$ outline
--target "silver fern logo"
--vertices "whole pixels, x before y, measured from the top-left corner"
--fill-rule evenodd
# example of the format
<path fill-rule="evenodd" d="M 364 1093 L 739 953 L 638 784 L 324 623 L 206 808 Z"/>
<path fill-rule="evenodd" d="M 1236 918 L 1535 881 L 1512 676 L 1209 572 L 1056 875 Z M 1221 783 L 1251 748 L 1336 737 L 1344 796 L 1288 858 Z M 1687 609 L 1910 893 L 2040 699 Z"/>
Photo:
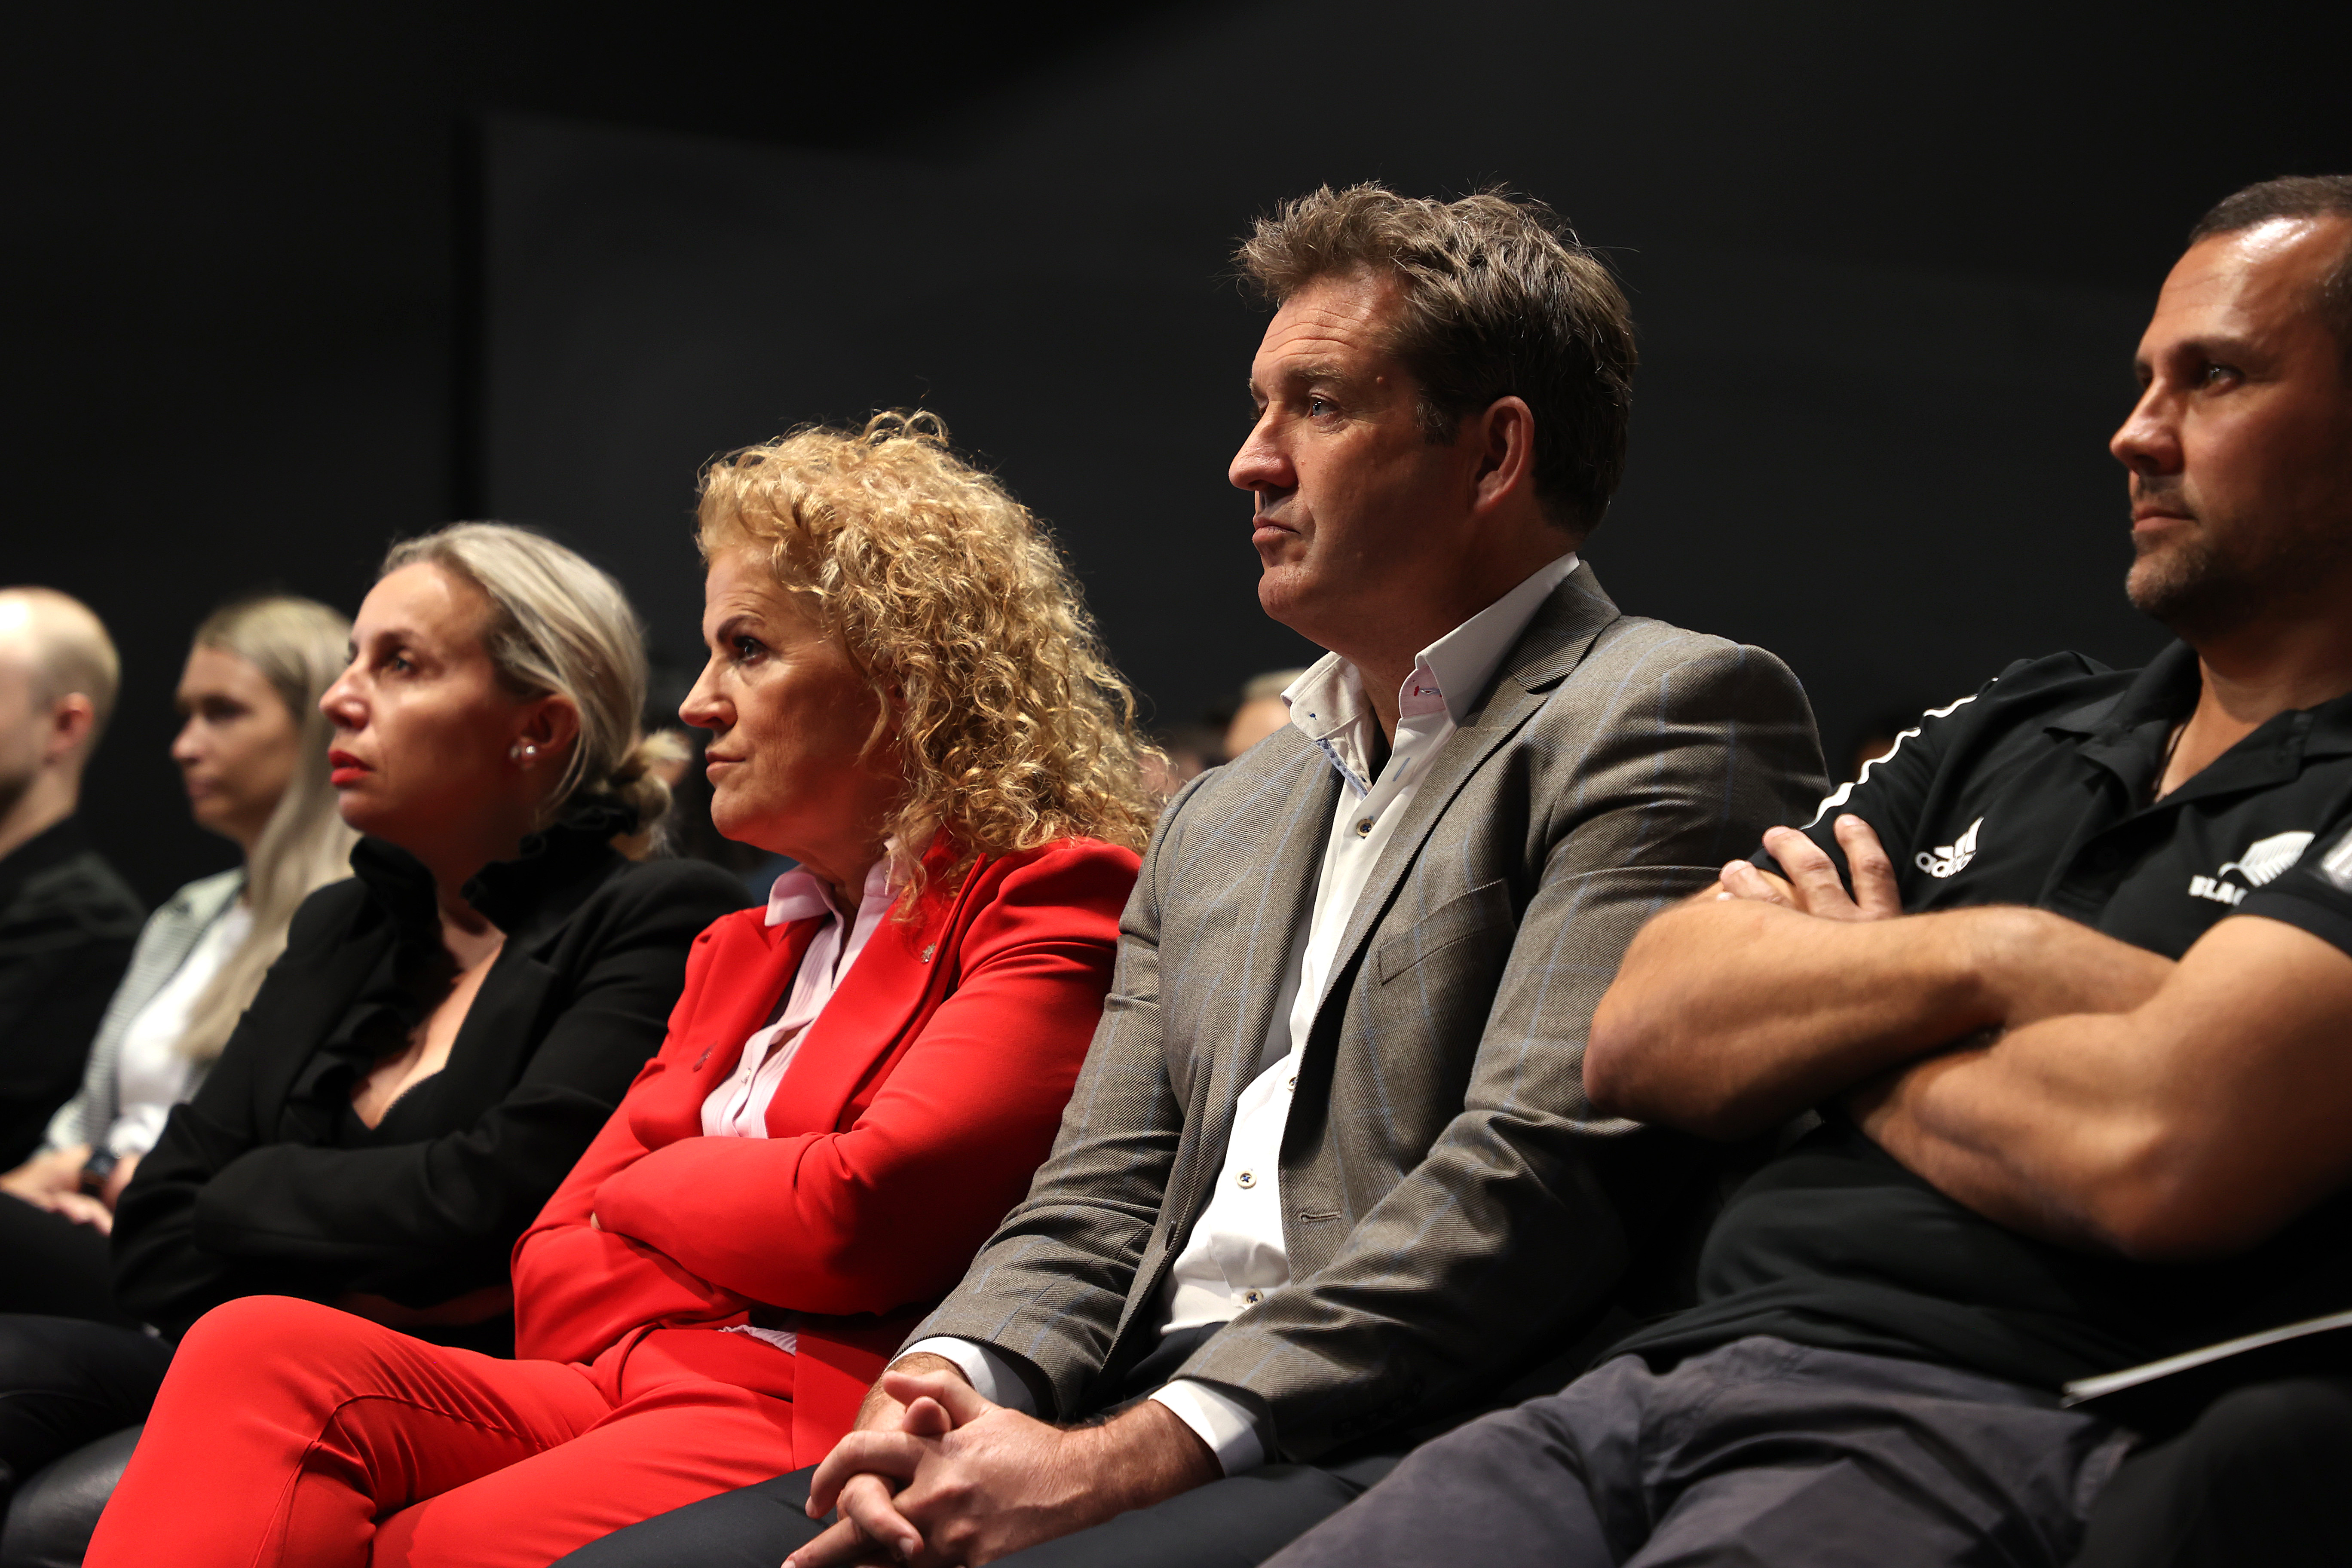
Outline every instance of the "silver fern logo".
<path fill-rule="evenodd" d="M 1950 844 L 1917 853 L 1914 860 L 1920 869 L 1937 879 L 1948 879 L 1968 867 L 1977 851 L 1979 834 L 1984 819 L 1980 816 Z"/>
<path fill-rule="evenodd" d="M 2189 889 L 2191 896 L 2236 906 L 2252 889 L 2263 887 L 2294 866 L 2314 838 L 2312 831 L 2291 830 L 2255 840 L 2239 858 L 2224 862 L 2213 876 L 2192 875 Z M 2234 872 L 2237 881 L 2227 880 Z"/>

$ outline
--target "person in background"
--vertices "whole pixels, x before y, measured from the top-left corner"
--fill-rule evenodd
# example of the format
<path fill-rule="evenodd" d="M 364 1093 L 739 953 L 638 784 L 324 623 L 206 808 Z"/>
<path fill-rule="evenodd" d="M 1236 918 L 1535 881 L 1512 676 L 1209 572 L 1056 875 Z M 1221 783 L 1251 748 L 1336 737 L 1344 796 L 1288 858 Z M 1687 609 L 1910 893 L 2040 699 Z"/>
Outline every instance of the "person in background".
<path fill-rule="evenodd" d="M 0 589 L 0 1168 L 16 1167 L 39 1148 L 47 1121 L 73 1092 L 104 1009 L 127 963 L 146 911 L 130 888 L 90 845 L 75 814 L 84 771 L 110 715 L 119 688 L 121 661 L 102 623 L 81 603 L 48 588 Z"/>
<path fill-rule="evenodd" d="M 1242 689 L 1239 703 L 1224 734 L 1223 751 L 1226 760 L 1236 758 L 1261 741 L 1290 725 L 1290 708 L 1284 693 L 1307 671 L 1303 668 L 1286 668 L 1262 673 L 1250 679 Z"/>
<path fill-rule="evenodd" d="M 318 887 L 346 876 L 354 833 L 341 822 L 327 776 L 328 722 L 318 704 L 346 653 L 350 623 L 339 613 L 308 599 L 261 596 L 215 611 L 197 630 L 176 693 L 184 722 L 171 747 L 197 824 L 237 844 L 241 865 L 185 885 L 149 919 L 95 1037 L 79 1093 L 53 1117 L 43 1151 L 0 1179 L 0 1313 L 37 1313 L 131 1322 L 114 1302 L 107 1240 L 116 1202 L 173 1106 L 192 1095 L 280 951 L 296 908 Z"/>
<path fill-rule="evenodd" d="M 501 1355 L 512 1350 L 507 1260 L 516 1240 L 591 1142 L 659 1041 L 697 933 L 743 901 L 733 879 L 698 862 L 625 860 L 611 841 L 658 819 L 667 804 L 637 731 L 646 670 L 640 626 L 617 584 L 571 551 L 520 529 L 470 522 L 394 546 L 352 625 L 349 659 L 320 705 L 333 733 L 327 759 L 341 819 L 364 837 L 351 854 L 352 879 L 325 885 L 299 906 L 276 963 L 193 1098 L 176 1108 L 117 1201 L 112 1236 L 116 1301 L 154 1332 L 45 1316 L 0 1319 L 0 1458 L 21 1476 L 54 1458 L 47 1477 L 10 1508 L 7 1552 L 76 1552 L 188 1324 L 225 1300 L 261 1292 L 293 1295 Z"/>
<path fill-rule="evenodd" d="M 1163 802 L 1172 799 L 1192 779 L 1225 760 L 1223 751 L 1223 726 L 1195 722 L 1167 727 L 1150 734 L 1143 763 L 1146 785 L 1151 795 Z"/>
<path fill-rule="evenodd" d="M 89 1559 L 91 1564 L 461 1563 L 532 1568 L 643 1517 L 816 1459 L 846 1430 L 881 1363 L 1024 1190 L 1050 1142 L 1103 1005 L 1122 910 L 1157 804 L 1142 793 L 1127 690 L 1101 651 L 1068 571 L 1024 508 L 950 452 L 933 417 L 881 416 L 862 434 L 809 428 L 724 459 L 706 473 L 700 508 L 709 662 L 680 713 L 710 735 L 705 756 L 719 830 L 795 859 L 761 910 L 722 920 L 699 942 L 664 1047 L 514 1254 L 519 1354 L 511 1364 L 439 1347 L 304 1302 L 256 1298 L 219 1309 L 193 1329 Z"/>

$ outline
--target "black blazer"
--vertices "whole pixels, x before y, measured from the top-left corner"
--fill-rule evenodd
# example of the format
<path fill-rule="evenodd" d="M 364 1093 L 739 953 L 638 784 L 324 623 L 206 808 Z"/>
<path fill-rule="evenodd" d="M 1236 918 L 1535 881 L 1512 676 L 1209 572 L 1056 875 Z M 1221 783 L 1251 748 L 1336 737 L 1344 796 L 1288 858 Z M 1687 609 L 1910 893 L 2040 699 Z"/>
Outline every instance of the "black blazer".
<path fill-rule="evenodd" d="M 112 1238 L 117 1295 L 124 1309 L 175 1337 L 210 1307 L 240 1295 L 274 1292 L 325 1300 L 359 1289 L 421 1308 L 507 1279 L 509 1249 L 610 1115 L 634 1075 L 660 1046 L 695 935 L 746 901 L 743 886 L 714 867 L 693 861 L 628 862 L 608 846 L 630 819 L 610 807 L 590 806 L 527 842 L 519 858 L 488 867 L 465 890 L 471 904 L 508 934 L 440 1072 L 411 1088 L 371 1130 L 350 1110 L 351 1088 L 403 1039 L 448 977 L 429 874 L 405 852 L 366 839 L 352 853 L 354 879 L 321 888 L 297 911 L 287 947 L 193 1100 L 177 1108 L 120 1201 Z"/>
<path fill-rule="evenodd" d="M 132 952 L 145 913 L 132 891 L 89 844 L 77 819 L 68 816 L 0 858 L 0 1170 L 13 1168 L 40 1148 L 47 1121 L 77 1089 L 96 1033 Z"/>

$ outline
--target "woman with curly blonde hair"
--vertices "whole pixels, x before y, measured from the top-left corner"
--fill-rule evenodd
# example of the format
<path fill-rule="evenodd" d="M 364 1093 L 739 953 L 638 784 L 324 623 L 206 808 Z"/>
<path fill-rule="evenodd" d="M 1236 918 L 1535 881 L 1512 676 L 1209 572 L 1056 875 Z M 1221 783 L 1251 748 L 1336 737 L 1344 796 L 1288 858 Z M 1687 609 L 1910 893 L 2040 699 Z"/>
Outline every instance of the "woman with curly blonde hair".
<path fill-rule="evenodd" d="M 720 831 L 798 860 L 761 909 L 720 919 L 698 940 L 664 1047 L 514 1253 L 518 1361 L 505 1363 L 436 1346 L 304 1303 L 260 1298 L 222 1308 L 193 1329 L 88 1562 L 543 1564 L 636 1520 L 814 1462 L 849 1428 L 871 1378 L 1022 1193 L 1049 1145 L 1108 987 L 1118 918 L 1152 820 L 1128 695 L 1043 527 L 992 478 L 955 457 L 931 416 L 883 415 L 860 432 L 806 428 L 718 460 L 704 474 L 699 512 L 709 658 L 680 716 L 711 733 L 705 758 Z"/>

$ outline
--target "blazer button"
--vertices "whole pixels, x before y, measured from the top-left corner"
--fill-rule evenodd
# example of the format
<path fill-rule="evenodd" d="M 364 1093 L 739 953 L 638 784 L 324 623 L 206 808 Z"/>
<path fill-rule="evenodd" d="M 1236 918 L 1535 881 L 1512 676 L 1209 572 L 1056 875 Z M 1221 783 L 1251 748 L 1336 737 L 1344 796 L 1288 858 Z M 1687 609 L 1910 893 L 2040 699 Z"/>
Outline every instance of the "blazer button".
<path fill-rule="evenodd" d="M 1244 1170 L 1237 1173 L 1236 1181 L 1239 1186 L 1244 1189 L 1255 1188 L 1256 1179 L 1253 1172 Z"/>

